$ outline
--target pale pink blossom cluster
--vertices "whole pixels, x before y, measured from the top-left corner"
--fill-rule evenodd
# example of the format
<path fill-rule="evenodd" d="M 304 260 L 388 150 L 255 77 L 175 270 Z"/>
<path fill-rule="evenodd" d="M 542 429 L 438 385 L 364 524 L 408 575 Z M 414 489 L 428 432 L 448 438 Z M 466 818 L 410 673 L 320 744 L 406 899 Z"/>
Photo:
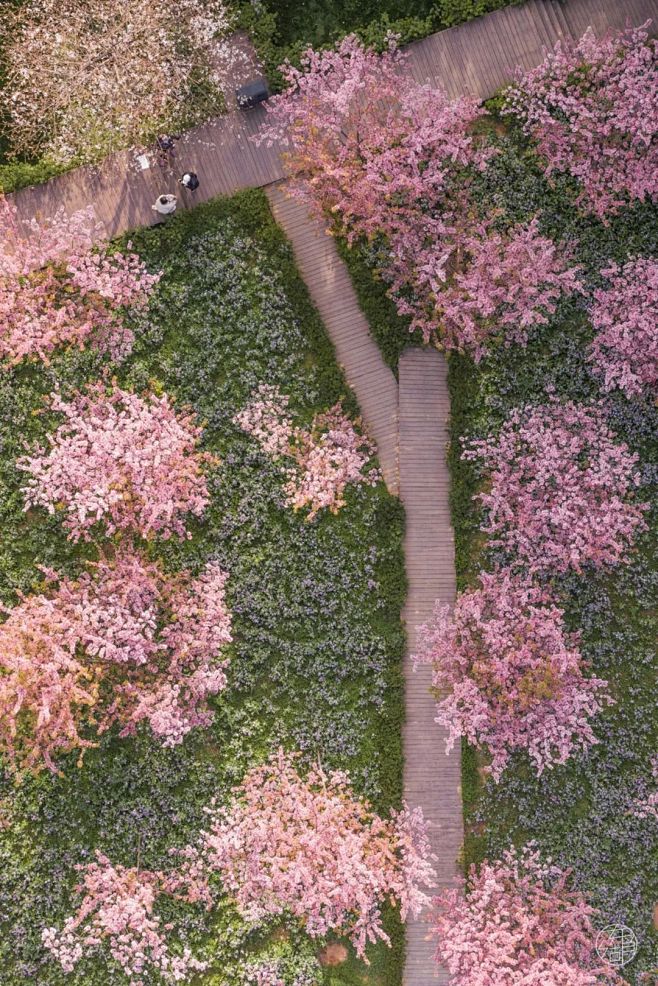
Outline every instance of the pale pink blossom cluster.
<path fill-rule="evenodd" d="M 90 343 L 116 360 L 124 358 L 132 348 L 134 337 L 117 312 L 117 306 L 144 308 L 161 274 L 149 274 L 137 254 L 108 253 L 105 247 L 96 253 L 92 252 L 93 240 L 102 238 L 91 208 L 66 217 L 61 211 L 51 220 L 19 223 L 13 205 L 0 198 L 0 235 L 7 234 L 0 256 L 0 356 L 11 365 L 33 355 L 45 361 L 54 349 L 64 344 L 83 346 Z"/>
<path fill-rule="evenodd" d="M 115 305 L 138 308 L 145 307 L 150 292 L 160 279 L 160 275 L 151 275 L 147 273 L 139 256 L 134 253 L 122 254 L 87 253 L 69 257 L 67 261 L 67 270 L 71 277 L 72 282 L 79 290 L 82 295 L 96 294 Z"/>
<path fill-rule="evenodd" d="M 203 972 L 208 964 L 196 959 L 187 947 L 178 955 L 170 951 L 163 933 L 172 929 L 170 925 L 164 925 L 154 908 L 160 895 L 179 896 L 182 888 L 179 881 L 162 872 L 112 865 L 107 857 L 97 851 L 96 861 L 76 868 L 84 875 L 76 890 L 83 899 L 75 916 L 69 917 L 60 931 L 53 927 L 42 929 L 42 942 L 68 974 L 72 972 L 81 958 L 107 944 L 111 955 L 133 986 L 144 986 L 143 975 L 154 972 L 160 975 L 164 982 L 173 984 L 182 982 L 195 972 Z"/>
<path fill-rule="evenodd" d="M 217 872 L 245 918 L 256 921 L 286 913 L 297 916 L 311 937 L 325 936 L 329 931 L 349 935 L 359 956 L 364 958 L 367 942 L 389 941 L 382 925 L 381 906 L 386 899 L 399 905 L 402 919 L 419 913 L 428 900 L 423 889 L 434 884 L 426 828 L 419 810 L 403 809 L 387 821 L 374 814 L 367 804 L 356 799 L 343 772 L 327 774 L 317 765 L 303 779 L 297 771 L 294 759 L 280 751 L 265 764 L 249 771 L 230 806 L 210 808 L 211 829 L 203 835 L 203 850 L 209 870 Z"/>
<path fill-rule="evenodd" d="M 251 986 L 286 986 L 286 982 L 282 979 L 278 963 L 273 962 L 263 962 L 255 964 L 251 964 L 247 969 L 247 980 Z"/>
<path fill-rule="evenodd" d="M 166 747 L 178 744 L 193 727 L 207 725 L 212 716 L 207 699 L 225 688 L 227 661 L 222 652 L 232 639 L 231 616 L 225 600 L 226 573 L 214 562 L 209 563 L 199 577 L 193 580 L 187 573 L 167 577 L 158 565 L 124 548 L 112 561 L 101 560 L 75 582 L 64 578 L 50 593 L 23 597 L 0 627 L 0 749 L 17 769 L 57 769 L 54 758 L 60 753 L 95 745 L 90 737 L 118 723 L 121 736 L 131 735 L 143 720 Z M 46 571 L 49 581 L 58 582 L 55 572 Z"/>
<path fill-rule="evenodd" d="M 614 264 L 600 273 L 609 280 L 608 286 L 594 292 L 590 310 L 590 317 L 597 334 L 590 348 L 588 357 L 597 376 L 601 377 L 605 392 L 619 387 L 630 399 L 648 389 L 655 389 L 658 382 L 658 262 L 650 257 L 629 259 L 623 266 Z"/>
<path fill-rule="evenodd" d="M 249 403 L 234 419 L 235 423 L 258 441 L 264 451 L 274 457 L 291 461 L 286 470 L 288 478 L 285 487 L 288 504 L 296 510 L 311 507 L 307 519 L 312 521 L 321 509 L 328 508 L 334 515 L 345 503 L 344 494 L 348 485 L 361 483 L 376 484 L 382 478 L 379 469 L 373 468 L 364 474 L 364 468 L 375 453 L 375 447 L 364 435 L 357 432 L 354 423 L 344 414 L 340 402 L 326 412 L 315 415 L 309 430 L 294 426 L 288 410 L 289 399 L 272 386 L 260 385 Z"/>
<path fill-rule="evenodd" d="M 589 720 L 612 701 L 604 690 L 608 682 L 583 675 L 578 634 L 566 632 L 563 613 L 547 590 L 535 586 L 503 569 L 492 574 L 481 572 L 479 586 L 459 594 L 451 617 L 450 607 L 438 605 L 432 622 L 420 629 L 417 662 L 431 665 L 433 672 L 433 686 L 439 699 L 437 721 L 448 730 L 447 753 L 461 736 L 477 747 L 486 746 L 492 763 L 486 768 L 497 782 L 512 753 L 526 750 L 538 773 L 566 761 L 575 750 L 597 742 Z"/>
<path fill-rule="evenodd" d="M 519 72 L 516 84 L 508 91 L 506 111 L 520 118 L 526 133 L 535 141 L 547 175 L 565 173 L 577 179 L 581 187 L 579 201 L 587 209 L 602 217 L 630 202 L 658 197 L 658 104 L 655 97 L 655 62 L 658 52 L 658 41 L 648 38 L 649 22 L 641 27 L 596 39 L 591 27 L 577 44 L 561 40 L 537 68 Z"/>
<path fill-rule="evenodd" d="M 6 76 L 0 99 L 5 132 L 14 153 L 47 158 L 63 164 L 97 161 L 113 151 L 154 138 L 159 133 L 186 129 L 216 114 L 223 104 L 221 87 L 236 60 L 235 45 L 227 39 L 235 19 L 222 0 L 139 0 L 27 0 L 18 7 L 9 4 L 0 13 L 0 42 L 4 53 Z"/>
<path fill-rule="evenodd" d="M 624 982 L 612 966 L 598 958 L 595 946 L 597 932 L 593 923 L 599 913 L 589 906 L 582 894 L 569 888 L 569 872 L 543 863 L 531 846 L 518 851 L 509 851 L 493 863 L 486 861 L 479 868 L 471 867 L 467 881 L 458 889 L 448 889 L 436 898 L 433 933 L 437 940 L 437 961 L 448 969 L 454 986 L 623 986 Z"/>
<path fill-rule="evenodd" d="M 255 391 L 246 407 L 233 417 L 234 423 L 258 442 L 264 452 L 275 457 L 292 456 L 295 436 L 295 429 L 289 411 L 289 397 L 281 393 L 276 386 L 261 384 Z"/>
<path fill-rule="evenodd" d="M 441 342 L 447 348 L 467 351 L 478 361 L 485 355 L 490 337 L 502 333 L 506 345 L 513 343 L 526 344 L 529 327 L 547 323 L 562 296 L 583 289 L 578 277 L 578 267 L 568 267 L 553 241 L 539 233 L 536 216 L 529 224 L 515 227 L 506 234 L 497 233 L 489 223 L 479 224 L 458 240 L 454 261 L 456 266 L 455 275 L 444 284 L 445 278 L 432 264 L 419 263 L 414 280 L 414 297 L 405 297 L 405 282 L 399 284 L 398 310 L 412 316 L 411 329 L 420 328 L 429 342 L 431 325 L 441 325 Z"/>
<path fill-rule="evenodd" d="M 635 501 L 633 491 L 641 483 L 637 465 L 638 457 L 609 430 L 602 404 L 559 403 L 555 398 L 547 404 L 523 406 L 512 411 L 497 436 L 467 444 L 462 458 L 481 460 L 490 477 L 485 491 L 476 495 L 488 514 L 482 530 L 490 536 L 489 545 L 502 548 L 530 573 L 553 571 L 581 570 L 586 563 L 598 567 L 627 561 L 628 552 L 637 534 L 645 528 L 643 514 L 649 505 Z"/>
<path fill-rule="evenodd" d="M 51 407 L 64 415 L 65 420 L 48 439 L 48 448 L 38 446 L 18 460 L 17 467 L 30 475 L 23 490 L 26 507 L 43 506 L 53 515 L 58 508 L 65 511 L 64 523 L 72 540 L 90 539 L 97 524 L 102 524 L 108 535 L 118 531 L 138 534 L 144 538 L 186 536 L 184 518 L 186 514 L 202 515 L 209 499 L 204 467 L 215 460 L 211 455 L 197 450 L 202 431 L 191 413 L 176 413 L 168 396 L 147 395 L 142 397 L 114 386 L 109 390 L 98 383 L 67 402 L 56 392 L 51 395 Z"/>
<path fill-rule="evenodd" d="M 16 208 L 12 201 L 0 194 L 0 278 L 12 278 L 27 274 L 50 264 L 58 264 L 70 257 L 84 256 L 90 252 L 94 246 L 106 239 L 105 227 L 96 218 L 92 205 L 68 215 L 61 206 L 53 217 L 19 219 Z"/>

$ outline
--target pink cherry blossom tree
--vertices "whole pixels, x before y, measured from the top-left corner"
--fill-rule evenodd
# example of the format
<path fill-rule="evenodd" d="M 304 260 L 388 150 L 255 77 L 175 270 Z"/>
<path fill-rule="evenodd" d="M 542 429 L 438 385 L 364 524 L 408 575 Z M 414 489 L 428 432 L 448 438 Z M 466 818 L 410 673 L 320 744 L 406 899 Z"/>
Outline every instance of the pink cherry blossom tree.
<path fill-rule="evenodd" d="M 408 303 L 426 338 L 437 331 L 436 321 L 428 320 L 427 285 L 445 280 L 447 264 L 454 252 L 456 236 L 469 209 L 464 171 L 483 168 L 492 153 L 474 134 L 472 125 L 484 112 L 475 99 L 464 97 L 451 101 L 442 90 L 416 84 L 405 70 L 404 57 L 392 42 L 382 56 L 365 48 L 351 35 L 330 50 L 305 52 L 300 70 L 286 64 L 283 70 L 289 89 L 267 102 L 270 122 L 261 139 L 284 141 L 289 147 L 286 158 L 294 192 L 309 201 L 335 231 L 342 233 L 350 243 L 359 240 L 384 242 L 381 276 L 392 284 L 391 291 L 402 313 L 408 313 L 406 297 L 422 286 L 421 300 Z"/>
<path fill-rule="evenodd" d="M 0 278 L 15 278 L 51 264 L 59 264 L 71 257 L 86 256 L 96 244 L 107 238 L 103 224 L 97 221 L 92 205 L 68 215 L 61 206 L 53 217 L 20 219 L 15 206 L 11 200 L 0 194 Z"/>
<path fill-rule="evenodd" d="M 602 217 L 633 201 L 658 197 L 658 109 L 655 98 L 655 63 L 658 41 L 648 39 L 648 23 L 641 27 L 596 39 L 591 27 L 577 44 L 561 40 L 537 68 L 519 72 L 516 83 L 508 90 L 506 112 L 519 118 L 525 132 L 535 143 L 546 174 L 565 173 L 576 179 L 581 189 L 578 201 L 586 209 Z"/>
<path fill-rule="evenodd" d="M 239 427 L 257 440 L 264 452 L 285 463 L 287 503 L 296 510 L 311 507 L 306 519 L 313 520 L 320 510 L 326 508 L 335 514 L 345 505 L 344 493 L 348 485 L 366 482 L 374 486 L 382 478 L 379 469 L 373 467 L 364 474 L 364 468 L 375 453 L 375 447 L 364 435 L 357 432 L 355 426 L 344 413 L 339 402 L 326 412 L 315 415 L 309 430 L 295 426 L 288 410 L 289 398 L 270 385 L 261 385 L 245 408 L 235 416 L 234 421 Z"/>
<path fill-rule="evenodd" d="M 400 313 L 411 317 L 410 330 L 420 329 L 426 342 L 439 335 L 442 348 L 469 352 L 478 361 L 485 355 L 490 337 L 502 334 L 506 345 L 514 342 L 525 345 L 529 327 L 547 323 L 561 296 L 583 289 L 577 277 L 578 267 L 569 267 L 555 244 L 539 233 L 536 216 L 529 224 L 515 227 L 505 234 L 497 232 L 490 222 L 472 223 L 472 229 L 454 237 L 455 246 L 437 260 L 435 244 L 417 247 L 415 263 L 404 263 L 394 268 L 391 292 Z"/>
<path fill-rule="evenodd" d="M 636 535 L 646 527 L 642 516 L 648 505 L 634 501 L 633 492 L 641 480 L 636 468 L 638 457 L 608 428 L 602 404 L 561 403 L 553 399 L 547 404 L 514 409 L 497 436 L 467 443 L 462 458 L 481 461 L 488 474 L 487 489 L 476 496 L 487 512 L 482 530 L 489 535 L 489 544 L 512 554 L 515 563 L 526 567 L 529 573 L 573 570 L 580 572 L 586 563 L 597 567 L 625 562 Z"/>
<path fill-rule="evenodd" d="M 216 871 L 246 919 L 257 921 L 289 912 L 299 919 L 311 937 L 321 937 L 330 932 L 349 935 L 359 955 L 364 958 L 367 942 L 389 941 L 381 922 L 381 905 L 386 899 L 399 905 L 402 918 L 419 912 L 428 900 L 423 889 L 434 882 L 425 826 L 419 810 L 394 812 L 390 820 L 382 819 L 352 793 L 347 775 L 337 772 L 329 774 L 316 765 L 304 779 L 298 772 L 293 758 L 280 751 L 265 764 L 249 771 L 229 807 L 213 806 L 210 810 L 211 827 L 203 836 L 201 852 L 210 871 Z"/>
<path fill-rule="evenodd" d="M 467 192 L 469 169 L 482 169 L 493 152 L 474 135 L 473 124 L 484 111 L 470 98 L 449 101 L 444 92 L 416 84 L 405 71 L 404 58 L 393 45 L 382 56 L 366 49 L 353 37 L 347 37 L 334 50 L 306 53 L 301 68 L 284 67 L 288 90 L 269 101 L 270 124 L 263 137 L 288 142 L 287 164 L 296 194 L 304 196 L 346 239 L 383 242 L 381 272 L 400 313 L 411 318 L 410 330 L 420 329 L 426 342 L 438 339 L 444 347 L 466 349 L 481 357 L 488 337 L 502 326 L 508 341 L 525 341 L 527 327 L 547 321 L 561 295 L 580 288 L 575 268 L 569 267 L 553 243 L 539 234 L 536 220 L 503 236 L 478 220 Z"/>
<path fill-rule="evenodd" d="M 160 132 L 188 128 L 217 113 L 223 104 L 221 88 L 235 55 L 228 38 L 234 20 L 222 0 L 141 0 L 137 5 L 131 0 L 27 0 L 19 6 L 5 5 L 0 18 L 0 42 L 6 64 L 6 77 L 0 98 L 8 141 L 15 153 L 47 157 L 62 164 L 96 161 L 115 150 L 152 139 Z"/>
<path fill-rule="evenodd" d="M 176 413 L 168 396 L 147 395 L 142 397 L 114 386 L 108 390 L 103 384 L 97 384 L 66 402 L 56 391 L 50 398 L 51 407 L 64 415 L 65 420 L 48 438 L 48 447 L 38 446 L 20 459 L 17 464 L 29 477 L 23 491 L 27 508 L 42 505 L 52 514 L 59 508 L 65 512 L 64 524 L 72 540 L 89 539 L 99 523 L 109 535 L 116 532 L 136 534 L 144 538 L 186 536 L 184 520 L 186 514 L 202 515 L 209 499 L 204 467 L 216 461 L 211 455 L 197 450 L 202 431 L 191 413 Z"/>
<path fill-rule="evenodd" d="M 32 356 L 46 361 L 53 349 L 65 344 L 81 346 L 90 343 L 118 360 L 130 352 L 135 337 L 122 320 L 118 307 L 144 308 L 161 275 L 150 273 L 135 253 L 109 252 L 105 246 L 92 253 L 94 241 L 103 239 L 103 229 L 96 224 L 92 208 L 67 216 L 60 210 L 52 220 L 19 222 L 14 206 L 3 199 L 0 203 L 0 235 L 5 234 L 0 254 L 0 358 L 11 364 Z"/>
<path fill-rule="evenodd" d="M 471 867 L 467 882 L 458 889 L 448 889 L 436 898 L 433 932 L 437 940 L 437 961 L 448 969 L 455 986 L 571 986 L 623 986 L 623 981 L 614 968 L 598 958 L 595 947 L 597 911 L 588 905 L 583 895 L 569 888 L 569 873 L 542 862 L 532 847 L 504 852 L 502 859 L 491 863 L 486 860 L 478 869 Z"/>
<path fill-rule="evenodd" d="M 169 949 L 164 933 L 171 928 L 163 923 L 155 908 L 159 897 L 166 895 L 189 899 L 183 882 L 175 875 L 112 864 L 105 855 L 97 851 L 95 862 L 75 867 L 82 875 L 82 881 L 76 888 L 76 894 L 82 898 L 77 913 L 66 920 L 61 930 L 51 927 L 42 930 L 42 942 L 60 964 L 65 973 L 71 973 L 81 959 L 107 944 L 111 955 L 133 986 L 141 986 L 145 973 L 154 972 L 166 983 L 176 984 L 188 979 L 195 972 L 202 972 L 208 965 L 196 959 L 186 946 L 179 955 Z"/>
<path fill-rule="evenodd" d="M 187 573 L 166 577 L 160 566 L 124 549 L 112 561 L 101 560 L 77 580 L 60 579 L 51 570 L 45 573 L 51 585 L 48 592 L 22 598 L 0 626 L 0 750 L 14 769 L 37 770 L 44 766 L 55 772 L 58 754 L 95 745 L 95 736 L 118 724 L 121 736 L 130 735 L 144 721 L 165 746 L 179 744 L 193 727 L 206 726 L 213 717 L 207 699 L 227 686 L 225 646 L 232 641 L 230 613 L 225 599 L 226 573 L 212 561 L 196 580 Z"/>
<path fill-rule="evenodd" d="M 437 605 L 433 621 L 420 629 L 417 662 L 432 666 L 433 686 L 439 699 L 437 721 L 448 730 L 447 753 L 462 735 L 474 746 L 485 747 L 492 758 L 488 770 L 497 781 L 513 752 L 526 750 L 538 773 L 566 761 L 576 750 L 597 742 L 589 721 L 611 700 L 604 690 L 608 682 L 583 675 L 578 634 L 566 631 L 563 610 L 556 605 L 548 591 L 533 585 L 505 570 L 480 574 L 480 586 L 459 594 L 451 616 L 449 606 Z"/>
<path fill-rule="evenodd" d="M 608 392 L 618 387 L 630 398 L 656 387 L 658 383 L 658 262 L 651 258 L 633 258 L 621 266 L 614 264 L 600 273 L 609 280 L 608 287 L 594 291 L 590 312 L 591 321 L 597 333 L 588 354 L 594 373 L 602 379 L 603 389 Z"/>
<path fill-rule="evenodd" d="M 308 49 L 302 57 L 300 70 L 289 64 L 282 66 L 288 89 L 268 101 L 269 124 L 258 139 L 288 143 L 287 165 L 296 189 L 347 234 L 349 239 L 384 235 L 393 241 L 420 224 L 427 238 L 442 239 L 449 225 L 435 212 L 438 204 L 446 205 L 460 168 L 469 165 L 482 166 L 488 157 L 469 130 L 472 124 L 483 112 L 474 99 L 464 97 L 451 102 L 443 91 L 419 85 L 404 70 L 404 60 L 393 39 L 382 56 L 365 48 L 352 34 L 331 49 L 319 51 Z"/>

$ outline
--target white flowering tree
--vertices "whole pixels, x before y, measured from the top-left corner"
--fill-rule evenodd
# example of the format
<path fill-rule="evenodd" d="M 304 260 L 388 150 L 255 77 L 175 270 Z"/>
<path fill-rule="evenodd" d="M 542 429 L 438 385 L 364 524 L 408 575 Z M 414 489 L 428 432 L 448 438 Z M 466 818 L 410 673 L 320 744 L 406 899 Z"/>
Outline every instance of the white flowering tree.
<path fill-rule="evenodd" d="M 116 149 L 148 141 L 161 132 L 190 126 L 216 112 L 222 103 L 221 84 L 231 62 L 230 34 L 232 18 L 222 0 L 92 0 L 26 0 L 25 4 L 0 10 L 0 45 L 6 61 L 6 83 L 0 94 L 4 132 L 14 152 L 29 157 L 47 157 L 59 163 L 93 162 Z"/>

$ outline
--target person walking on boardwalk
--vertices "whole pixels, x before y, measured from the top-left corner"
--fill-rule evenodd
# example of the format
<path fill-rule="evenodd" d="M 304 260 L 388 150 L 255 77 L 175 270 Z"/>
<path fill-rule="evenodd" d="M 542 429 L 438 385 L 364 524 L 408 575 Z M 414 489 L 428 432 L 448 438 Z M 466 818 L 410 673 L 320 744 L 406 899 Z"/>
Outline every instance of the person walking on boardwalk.
<path fill-rule="evenodd" d="M 152 208 L 156 212 L 163 216 L 169 215 L 175 212 L 177 205 L 177 199 L 175 195 L 171 194 L 167 194 L 159 196 Z"/>
<path fill-rule="evenodd" d="M 180 139 L 180 134 L 175 134 L 171 135 L 165 134 L 160 134 L 157 139 L 157 152 L 158 162 L 162 167 L 166 167 L 172 163 L 175 156 L 174 146 L 174 142 Z"/>
<path fill-rule="evenodd" d="M 199 180 L 197 175 L 194 171 L 189 171 L 184 173 L 182 177 L 178 179 L 179 183 L 184 187 L 190 191 L 195 191 L 199 186 Z"/>

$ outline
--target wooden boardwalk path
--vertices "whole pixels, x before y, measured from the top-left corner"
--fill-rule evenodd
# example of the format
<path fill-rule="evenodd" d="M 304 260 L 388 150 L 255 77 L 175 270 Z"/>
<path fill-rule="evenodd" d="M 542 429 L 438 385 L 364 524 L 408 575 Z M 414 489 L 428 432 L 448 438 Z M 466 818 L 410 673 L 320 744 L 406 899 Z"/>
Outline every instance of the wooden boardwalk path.
<path fill-rule="evenodd" d="M 516 64 L 531 68 L 542 59 L 542 50 L 566 35 L 580 37 L 590 23 L 599 34 L 609 27 L 623 27 L 628 23 L 636 26 L 651 18 L 658 30 L 658 0 L 527 0 L 523 4 L 502 9 L 431 36 L 409 46 L 409 69 L 417 80 L 441 86 L 453 97 L 467 92 L 484 99 L 512 77 Z M 99 168 L 84 167 L 59 176 L 42 185 L 20 190 L 11 196 L 21 216 L 53 215 L 60 205 L 69 213 L 93 203 L 110 236 L 153 222 L 152 204 L 160 193 L 181 190 L 174 179 L 179 176 L 156 168 L 140 172 L 133 152 L 127 151 L 110 156 Z M 179 194 L 179 208 L 186 208 L 221 194 L 231 194 L 243 188 L 269 185 L 285 176 L 278 147 L 255 146 L 250 138 L 260 130 L 266 112 L 261 106 L 246 112 L 230 112 L 186 133 L 176 148 L 177 170 L 195 169 L 202 182 L 198 192 Z"/>
<path fill-rule="evenodd" d="M 463 837 L 460 786 L 460 751 L 445 756 L 445 732 L 435 722 L 435 700 L 430 694 L 430 671 L 426 667 L 414 672 L 412 662 L 418 627 L 431 617 L 436 600 L 452 603 L 455 595 L 454 546 L 449 507 L 449 474 L 445 455 L 449 409 L 446 360 L 435 350 L 408 349 L 399 364 L 399 386 L 371 336 L 344 264 L 320 221 L 310 217 L 304 203 L 286 196 L 284 183 L 267 188 L 274 216 L 292 243 L 295 259 L 362 410 L 365 426 L 377 443 L 380 461 L 390 491 L 399 492 L 406 510 L 405 561 L 409 590 L 403 615 L 408 635 L 405 663 L 404 792 L 410 806 L 420 806 L 431 825 L 430 835 L 437 862 L 439 887 L 450 886 L 457 871 L 456 863 Z M 405 986 L 422 986 L 449 982 L 445 971 L 437 976 L 425 918 L 408 924 Z"/>
<path fill-rule="evenodd" d="M 658 0 L 528 0 L 520 5 L 504 8 L 452 28 L 434 34 L 409 46 L 409 68 L 415 80 L 444 88 L 451 97 L 467 94 L 486 99 L 512 78 L 516 67 L 532 68 L 542 60 L 544 49 L 565 38 L 580 38 L 590 25 L 597 34 L 605 33 L 606 29 L 640 25 L 650 19 L 654 20 L 653 30 L 658 32 Z"/>
<path fill-rule="evenodd" d="M 398 493 L 398 475 L 397 382 L 392 372 L 383 361 L 379 348 L 370 334 L 368 323 L 360 308 L 347 268 L 337 253 L 333 238 L 326 233 L 322 222 L 309 216 L 306 206 L 301 202 L 286 195 L 285 186 L 271 185 L 267 191 L 274 216 L 291 242 L 296 262 L 335 348 L 339 364 L 343 367 L 347 381 L 356 394 L 367 432 L 377 444 L 379 459 L 387 486 L 392 493 Z"/>
<path fill-rule="evenodd" d="M 417 629 L 431 617 L 436 600 L 452 605 L 455 595 L 454 543 L 449 506 L 450 479 L 446 458 L 447 426 L 450 409 L 445 358 L 435 350 L 407 349 L 399 362 L 399 438 L 400 494 L 406 513 L 405 560 L 409 589 L 403 616 L 407 626 L 408 644 L 404 667 L 406 718 L 404 729 L 404 792 L 409 805 L 420 806 L 431 825 L 430 836 L 433 850 L 438 858 L 436 865 L 439 888 L 450 886 L 457 872 L 457 859 L 463 839 L 459 748 L 455 748 L 448 757 L 445 752 L 445 730 L 435 723 L 436 703 L 430 693 L 431 669 L 423 667 L 414 672 L 411 656 L 415 653 Z M 443 969 L 437 975 L 433 957 L 434 944 L 427 939 L 427 919 L 422 917 L 407 924 L 407 947 L 404 980 L 405 986 L 429 986 L 433 983 L 449 983 L 449 977 Z"/>
<path fill-rule="evenodd" d="M 404 612 L 407 624 L 405 756 L 404 791 L 411 806 L 420 805 L 430 822 L 440 887 L 448 885 L 454 876 L 462 837 L 459 751 L 446 757 L 443 732 L 434 721 L 435 703 L 429 693 L 429 670 L 413 671 L 410 657 L 415 649 L 417 627 L 430 617 L 436 599 L 451 603 L 455 595 L 454 548 L 448 501 L 449 477 L 445 455 L 449 409 L 445 361 L 436 351 L 406 350 L 400 361 L 399 384 L 383 362 L 358 303 L 346 269 L 320 222 L 310 219 L 301 203 L 286 198 L 279 180 L 285 176 L 278 147 L 255 146 L 250 138 L 261 129 L 265 111 L 262 107 L 245 113 L 231 112 L 185 134 L 175 150 L 180 169 L 195 169 L 202 182 L 197 194 L 179 193 L 179 208 L 186 208 L 216 196 L 249 187 L 267 186 L 273 213 L 290 239 L 298 265 L 362 409 L 365 425 L 376 442 L 388 488 L 400 494 L 406 509 L 405 559 L 410 588 Z M 523 5 L 505 8 L 410 45 L 409 70 L 417 80 L 445 88 L 451 97 L 466 93 L 485 99 L 511 79 L 516 66 L 534 67 L 559 38 L 581 36 L 590 24 L 597 33 L 653 19 L 658 30 L 658 0 L 527 0 Z M 20 216 L 53 215 L 60 205 L 69 213 L 93 203 L 110 236 L 154 221 L 151 206 L 159 193 L 179 190 L 173 174 L 156 169 L 138 171 L 131 151 L 110 157 L 99 169 L 82 168 L 13 195 Z M 449 981 L 445 970 L 436 974 L 424 920 L 408 925 L 405 986 L 428 986 Z"/>

